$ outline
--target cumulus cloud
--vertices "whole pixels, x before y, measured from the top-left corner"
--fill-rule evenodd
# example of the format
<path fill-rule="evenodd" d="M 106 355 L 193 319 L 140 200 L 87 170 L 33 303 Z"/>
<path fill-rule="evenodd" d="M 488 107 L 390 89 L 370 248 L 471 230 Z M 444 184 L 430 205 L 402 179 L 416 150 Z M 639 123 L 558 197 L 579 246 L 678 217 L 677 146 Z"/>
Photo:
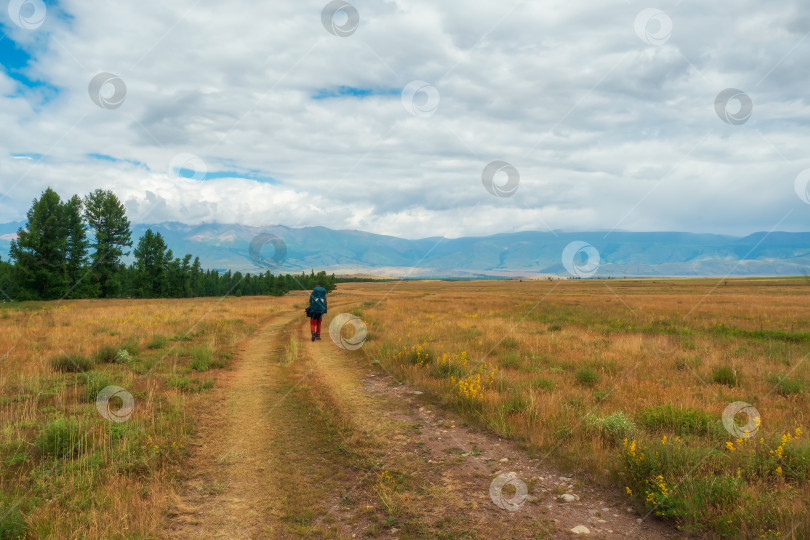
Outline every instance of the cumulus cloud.
<path fill-rule="evenodd" d="M 65 1 L 49 6 L 45 22 L 35 30 L 20 29 L 2 12 L 4 37 L 29 56 L 25 64 L 6 46 L 0 76 L 0 146 L 0 211 L 3 221 L 21 220 L 31 201 L 48 185 L 67 196 L 100 187 L 114 189 L 124 200 L 133 221 L 230 222 L 361 229 L 407 237 L 480 235 L 522 230 L 673 230 L 743 234 L 759 230 L 809 230 L 810 207 L 796 196 L 793 179 L 810 165 L 805 70 L 810 54 L 806 30 L 810 6 L 799 0 L 770 5 L 744 0 L 730 7 L 690 1 L 652 6 L 635 2 L 510 2 L 353 1 L 361 20 L 356 32 L 343 38 L 328 33 L 321 22 L 322 1 L 278 2 L 144 1 L 134 4 Z M 509 161 L 520 173 L 520 185 L 512 197 L 496 198 L 482 186 L 481 171 L 493 160 Z M 740 88 L 755 104 L 750 119 L 742 125 L 725 124 L 715 113 L 715 98 L 725 88 Z M 121 107 L 102 109 L 88 97 L 88 82 L 101 71 L 118 75 L 127 87 Z M 636 16 L 649 6 L 661 9 L 671 21 L 671 31 L 655 44 L 646 43 L 637 35 Z M 434 94 L 417 93 L 419 116 L 401 102 L 400 90 L 416 79 L 434 86 Z M 197 155 L 205 170 L 172 170 L 179 154 Z"/>

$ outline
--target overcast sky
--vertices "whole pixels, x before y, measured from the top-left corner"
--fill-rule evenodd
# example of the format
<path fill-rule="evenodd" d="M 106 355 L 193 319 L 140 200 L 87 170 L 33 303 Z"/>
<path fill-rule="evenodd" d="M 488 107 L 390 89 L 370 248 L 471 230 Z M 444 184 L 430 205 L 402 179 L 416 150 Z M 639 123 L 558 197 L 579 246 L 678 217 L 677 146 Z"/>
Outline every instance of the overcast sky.
<path fill-rule="evenodd" d="M 672 230 L 743 235 L 762 230 L 810 231 L 809 176 L 800 174 L 810 167 L 810 4 L 805 0 L 705 2 L 447 0 L 326 2 L 303 0 L 274 1 L 146 0 L 113 2 L 2 0 L 0 52 L 0 222 L 22 220 L 33 198 L 50 185 L 64 197 L 101 188 L 113 189 L 125 203 L 133 222 L 181 221 L 348 228 L 406 237 L 483 235 L 524 230 Z"/>

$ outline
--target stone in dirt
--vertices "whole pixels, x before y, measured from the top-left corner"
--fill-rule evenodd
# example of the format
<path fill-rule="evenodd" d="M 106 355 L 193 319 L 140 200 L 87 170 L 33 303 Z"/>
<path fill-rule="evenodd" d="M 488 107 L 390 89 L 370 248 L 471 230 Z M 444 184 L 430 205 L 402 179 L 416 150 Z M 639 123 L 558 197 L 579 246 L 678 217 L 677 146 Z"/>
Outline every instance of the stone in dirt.
<path fill-rule="evenodd" d="M 590 531 L 586 526 L 582 525 L 578 525 L 569 530 L 572 533 L 578 535 L 586 535 L 590 534 Z"/>
<path fill-rule="evenodd" d="M 579 500 L 579 496 L 574 494 L 569 494 L 567 493 L 560 496 L 559 500 L 563 502 L 573 502 Z"/>

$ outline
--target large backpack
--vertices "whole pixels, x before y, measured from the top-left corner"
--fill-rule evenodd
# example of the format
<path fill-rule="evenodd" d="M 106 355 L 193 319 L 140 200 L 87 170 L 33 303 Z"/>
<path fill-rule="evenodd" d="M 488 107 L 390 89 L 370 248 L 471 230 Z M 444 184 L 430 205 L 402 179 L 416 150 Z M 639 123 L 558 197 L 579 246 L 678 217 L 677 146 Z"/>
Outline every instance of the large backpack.
<path fill-rule="evenodd" d="M 327 313 L 326 289 L 319 286 L 315 287 L 310 296 L 310 302 L 309 306 L 312 313 Z"/>

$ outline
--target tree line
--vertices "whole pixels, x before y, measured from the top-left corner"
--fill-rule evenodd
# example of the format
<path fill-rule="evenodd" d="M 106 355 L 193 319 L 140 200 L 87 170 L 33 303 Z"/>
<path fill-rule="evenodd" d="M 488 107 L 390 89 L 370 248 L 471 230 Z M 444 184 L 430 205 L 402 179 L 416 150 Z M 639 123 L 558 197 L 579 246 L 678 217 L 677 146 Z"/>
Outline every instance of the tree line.
<path fill-rule="evenodd" d="M 297 275 L 283 274 L 275 275 L 268 271 L 254 275 L 203 269 L 198 258 L 188 254 L 181 258 L 174 255 L 159 232 L 147 229 L 131 252 L 135 260 L 127 266 L 124 261 L 133 245 L 130 225 L 124 205 L 112 191 L 98 189 L 83 198 L 76 195 L 65 201 L 49 187 L 32 204 L 26 215 L 26 225 L 17 231 L 17 238 L 11 242 L 10 261 L 0 261 L 0 292 L 6 300 L 47 300 L 67 298 L 114 298 L 129 297 L 144 298 L 243 295 L 282 295 L 291 290 L 308 290 L 319 284 L 330 291 L 335 289 L 335 275 L 328 276 L 325 271 Z"/>

